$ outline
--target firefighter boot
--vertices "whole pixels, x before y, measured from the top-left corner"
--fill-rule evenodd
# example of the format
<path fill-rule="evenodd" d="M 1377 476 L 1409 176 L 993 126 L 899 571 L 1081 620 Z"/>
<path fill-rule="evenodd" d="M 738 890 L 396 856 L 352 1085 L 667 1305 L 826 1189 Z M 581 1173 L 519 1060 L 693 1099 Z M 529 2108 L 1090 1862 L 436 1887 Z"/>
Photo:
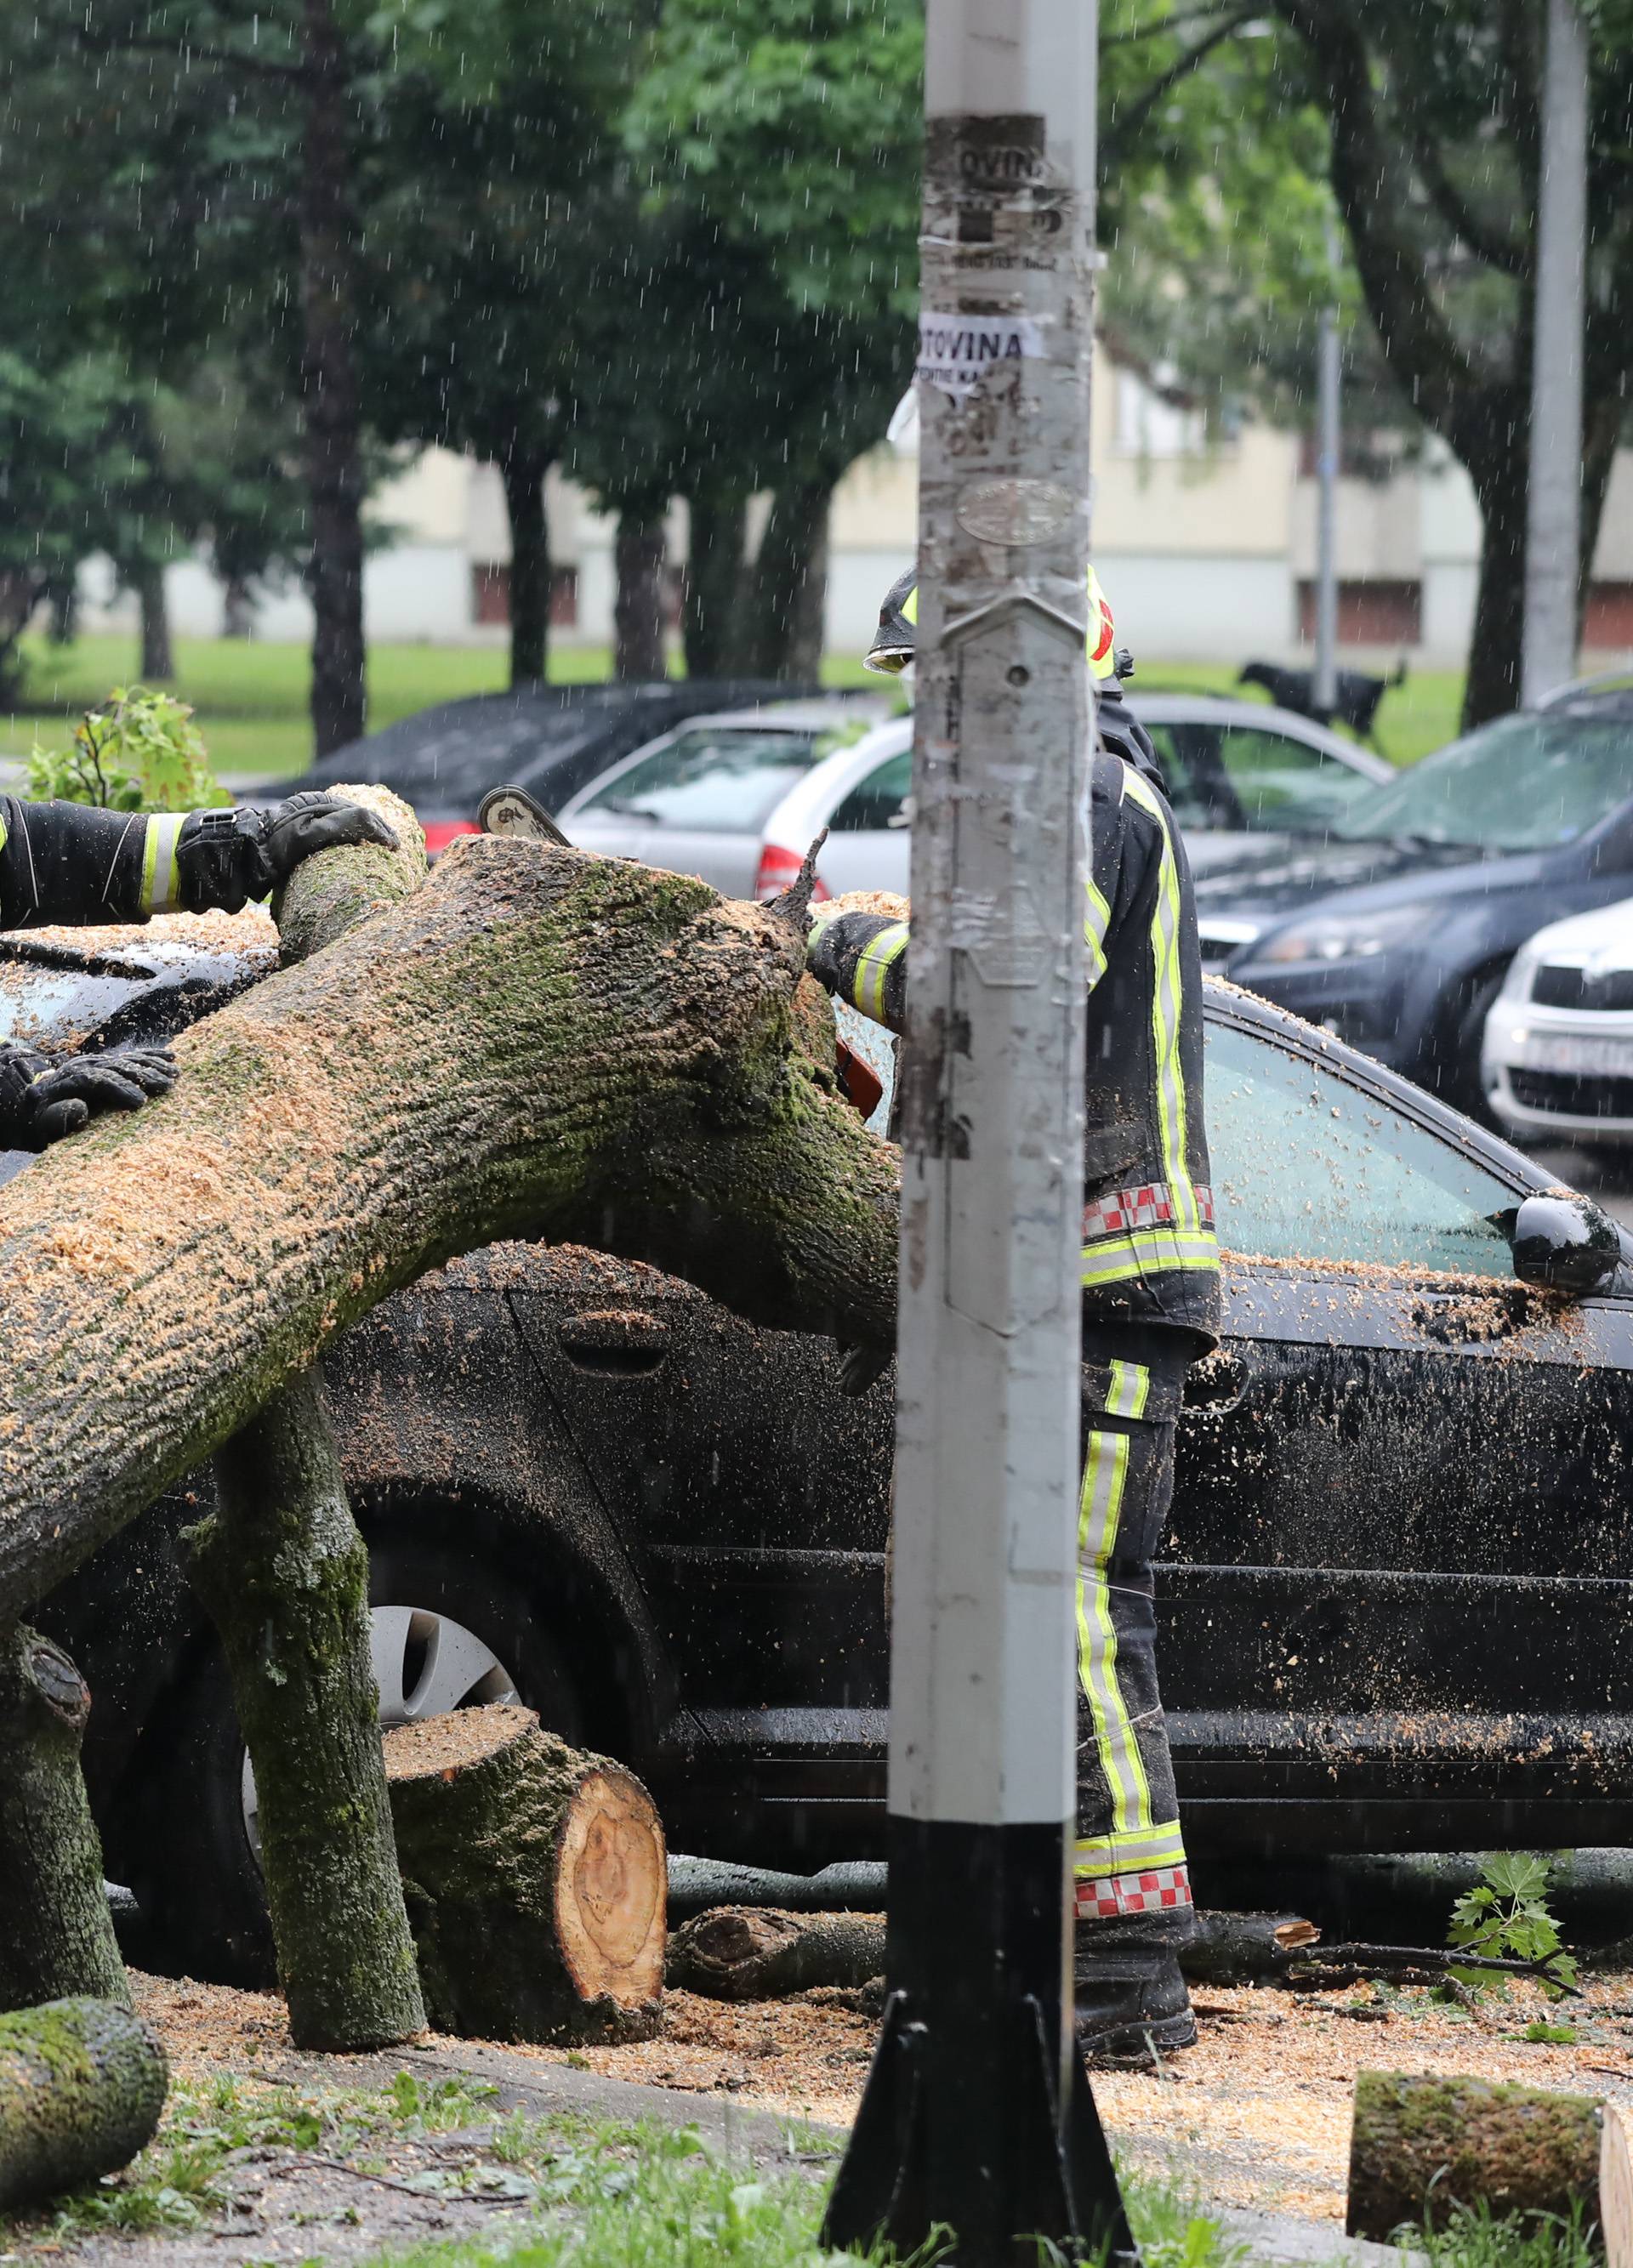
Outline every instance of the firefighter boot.
<path fill-rule="evenodd" d="M 1196 2044 L 1197 2032 L 1187 1989 L 1171 1942 L 1144 1942 L 1104 1929 L 1078 1927 L 1075 1936 L 1074 1977 L 1077 2037 L 1084 2056 L 1142 2054 L 1149 2045 L 1166 2053 Z"/>

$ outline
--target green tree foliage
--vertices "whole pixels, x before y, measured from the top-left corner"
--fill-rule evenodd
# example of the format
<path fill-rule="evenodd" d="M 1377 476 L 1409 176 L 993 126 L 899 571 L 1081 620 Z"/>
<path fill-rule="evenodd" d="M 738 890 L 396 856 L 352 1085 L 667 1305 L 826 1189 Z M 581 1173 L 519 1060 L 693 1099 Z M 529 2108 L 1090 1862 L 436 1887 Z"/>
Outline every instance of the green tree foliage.
<path fill-rule="evenodd" d="M 181 812 L 228 804 L 232 800 L 216 778 L 191 708 L 170 696 L 137 686 L 115 688 L 105 704 L 85 714 L 65 750 L 47 750 L 36 743 L 27 766 L 26 790 L 32 799 L 73 801 L 117 810 Z"/>
<path fill-rule="evenodd" d="M 1518 1960 L 1542 1964 L 1546 1984 L 1554 1996 L 1574 1984 L 1578 1967 L 1573 1957 L 1564 1950 L 1558 1926 L 1546 1903 L 1552 1872 L 1547 1859 L 1535 1854 L 1496 1853 L 1485 1859 L 1482 1882 L 1455 1902 L 1448 1939 L 1451 1947 L 1483 1957 Z M 1475 1969 L 1452 1970 L 1458 1981 L 1475 1992 L 1492 1990 L 1495 1972 Z"/>

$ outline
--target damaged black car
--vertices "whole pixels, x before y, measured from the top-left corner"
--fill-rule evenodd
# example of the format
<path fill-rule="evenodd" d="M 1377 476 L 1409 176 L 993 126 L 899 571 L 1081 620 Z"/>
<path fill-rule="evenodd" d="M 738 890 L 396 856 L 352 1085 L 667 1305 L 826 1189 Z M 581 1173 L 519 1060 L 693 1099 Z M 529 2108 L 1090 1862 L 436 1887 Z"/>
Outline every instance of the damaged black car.
<path fill-rule="evenodd" d="M 1404 1080 L 1289 1015 L 1222 983 L 1208 994 L 1208 1112 L 1227 1296 L 1224 1344 L 1190 1375 L 1174 1509 L 1159 1576 L 1164 1681 L 1188 1841 L 1194 1858 L 1622 1842 L 1633 1748 L 1633 1242 L 1526 1159 Z M 582 1251 L 506 1245 L 454 1264 L 393 1298 L 349 1334 L 325 1366 L 357 1516 L 370 1545 L 374 1665 L 383 1717 L 397 1722 L 515 1696 L 574 1742 L 622 1758 L 648 1782 L 675 1848 L 805 1871 L 883 1850 L 888 1658 L 885 1576 L 892 1404 L 889 1381 L 847 1399 L 828 1341 L 753 1328 L 673 1278 Z M 203 1478 L 164 1498 L 41 1605 L 37 1619 L 74 1653 L 95 1696 L 84 1761 L 110 1874 L 136 1894 L 145 1956 L 231 1980 L 270 1973 L 254 1795 L 218 1643 L 181 1572 L 174 1539 L 208 1498 Z M 0 1033 L 99 1044 L 172 1035 L 261 973 L 253 955 L 137 938 L 112 954 L 25 939 L 0 942 Z"/>

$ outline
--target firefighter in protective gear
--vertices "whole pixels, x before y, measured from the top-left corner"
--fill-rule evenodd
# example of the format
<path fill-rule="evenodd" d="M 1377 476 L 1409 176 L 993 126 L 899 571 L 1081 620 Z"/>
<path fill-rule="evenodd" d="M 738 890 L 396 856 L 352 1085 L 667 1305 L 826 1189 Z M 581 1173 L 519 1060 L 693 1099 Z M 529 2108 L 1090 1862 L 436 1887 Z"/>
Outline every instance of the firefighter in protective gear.
<path fill-rule="evenodd" d="M 1079 1516 L 1077 1813 L 1075 1868 L 1076 2021 L 1086 2051 L 1115 2051 L 1192 2044 L 1196 2033 L 1175 1950 L 1194 1926 L 1192 1897 L 1156 1675 L 1151 1566 L 1172 1494 L 1175 1434 L 1185 1369 L 1217 1343 L 1219 1266 L 1202 1107 L 1202 990 L 1187 859 L 1163 793 L 1132 759 L 1102 744 L 1090 759 L 1091 865 L 1084 917 L 1089 962 L 1084 1183 L 1081 1265 L 1083 1311 L 1082 1478 Z M 907 922 L 816 909 L 808 949 L 808 965 L 831 992 L 898 1033 L 905 1025 L 910 933 Z"/>
<path fill-rule="evenodd" d="M 31 804 L 0 796 L 0 929 L 11 931 L 45 925 L 141 923 L 155 913 L 217 909 L 233 913 L 285 883 L 299 862 L 317 850 L 350 844 L 395 845 L 394 832 L 373 812 L 326 795 L 306 792 L 262 811 L 228 808 L 181 814 L 129 814 L 67 803 Z M 124 1049 L 56 1062 L 29 1048 L 0 1043 L 0 1149 L 39 1150 L 81 1128 L 96 1110 L 135 1108 L 174 1086 L 177 1068 L 166 1049 Z"/>
<path fill-rule="evenodd" d="M 1092 566 L 1087 578 L 1089 612 L 1085 654 L 1097 681 L 1098 731 L 1102 743 L 1122 756 L 1166 796 L 1166 784 L 1156 753 L 1145 729 L 1129 711 L 1121 693 L 1121 680 L 1134 674 L 1128 651 L 1116 647 L 1114 617 Z M 898 675 L 913 664 L 916 643 L 917 569 L 915 564 L 890 587 L 881 608 L 878 631 L 863 665 L 876 672 Z"/>

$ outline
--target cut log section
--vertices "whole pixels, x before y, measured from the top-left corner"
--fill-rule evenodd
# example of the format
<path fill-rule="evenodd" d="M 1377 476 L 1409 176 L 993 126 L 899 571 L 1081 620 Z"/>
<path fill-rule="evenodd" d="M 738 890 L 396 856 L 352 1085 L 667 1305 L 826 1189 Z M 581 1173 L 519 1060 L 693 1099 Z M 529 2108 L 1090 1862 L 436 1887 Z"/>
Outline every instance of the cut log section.
<path fill-rule="evenodd" d="M 24 2205 L 91 2182 L 125 2165 L 153 2138 L 167 2091 L 167 2066 L 155 2035 L 125 2007 L 100 1999 L 70 1998 L 0 2016 L 0 2210 Z"/>
<path fill-rule="evenodd" d="M 1607 2268 L 1633 2268 L 1633 2114 L 1622 2105 L 1607 2102 L 1603 2104 L 1599 2185 L 1599 2220 Z"/>
<path fill-rule="evenodd" d="M 1283 1978 L 1289 1957 L 1319 1940 L 1320 1929 L 1305 1918 L 1287 1914 L 1250 1912 L 1198 1912 L 1193 1936 L 1178 1950 L 1181 1968 L 1188 1981 L 1215 1984 L 1230 1984 L 1272 1977 Z"/>
<path fill-rule="evenodd" d="M 388 1732 L 383 1742 L 397 1849 L 428 2016 L 434 2028 L 464 2036 L 549 2043 L 650 2037 L 657 2024 L 664 1965 L 667 1859 L 661 1824 L 647 1789 L 616 1762 L 578 1751 L 541 1728 L 532 1711 L 506 1704 L 454 1712 Z"/>
<path fill-rule="evenodd" d="M 729 2002 L 772 1999 L 820 1986 L 856 1988 L 882 1975 L 885 1966 L 885 1921 L 883 1916 L 846 1912 L 800 1914 L 778 1910 L 736 1906 L 716 1909 L 693 1918 L 676 1933 L 670 1944 L 665 1975 L 669 1985 Z"/>
<path fill-rule="evenodd" d="M 23 2009 L 78 1994 L 126 2003 L 129 1993 L 105 1893 L 101 1853 L 80 1771 L 80 1751 L 91 1697 L 74 1664 L 55 1644 L 27 1626 L 0 1627 L 0 2009 Z"/>
<path fill-rule="evenodd" d="M 1400 2226 L 1444 2225 L 1457 2207 L 1489 2206 L 1493 2216 L 1548 2214 L 1568 2217 L 1577 2206 L 1596 2218 L 1601 2144 L 1600 2103 L 1588 2097 L 1458 2077 L 1426 2078 L 1362 2071 L 1356 2083 L 1347 2218 L 1348 2234 L 1387 2242 Z"/>

